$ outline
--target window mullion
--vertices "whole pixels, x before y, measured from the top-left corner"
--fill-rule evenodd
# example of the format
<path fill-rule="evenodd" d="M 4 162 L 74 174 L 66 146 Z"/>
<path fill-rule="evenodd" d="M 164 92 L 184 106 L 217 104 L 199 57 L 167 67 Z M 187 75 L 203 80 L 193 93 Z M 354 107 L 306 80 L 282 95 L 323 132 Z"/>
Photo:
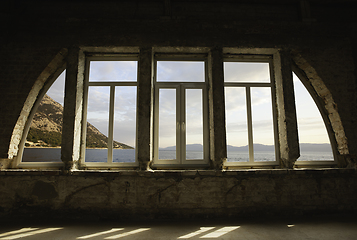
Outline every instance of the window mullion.
<path fill-rule="evenodd" d="M 250 87 L 246 87 L 246 95 L 247 113 L 247 117 L 248 133 L 248 137 L 249 155 L 249 162 L 254 162 L 254 154 L 253 135 L 252 119 L 251 100 L 251 92 Z"/>
<path fill-rule="evenodd" d="M 180 160 L 181 165 L 186 159 L 186 89 L 184 85 L 181 85 L 180 88 L 180 95 L 181 99 L 180 104 L 180 113 L 181 123 L 181 127 L 180 138 L 181 136 L 180 143 L 180 151 L 181 155 Z"/>
<path fill-rule="evenodd" d="M 108 140 L 108 157 L 107 161 L 108 163 L 112 163 L 113 161 L 113 134 L 114 116 L 114 109 L 115 91 L 115 86 L 111 86 L 110 89 L 110 100 L 109 111 L 109 115 Z"/>
<path fill-rule="evenodd" d="M 181 133 L 183 126 L 181 115 L 181 92 L 181 87 L 180 85 L 176 87 L 176 123 L 176 162 L 177 160 L 180 164 L 181 162 L 182 155 L 181 140 L 182 138 Z"/>

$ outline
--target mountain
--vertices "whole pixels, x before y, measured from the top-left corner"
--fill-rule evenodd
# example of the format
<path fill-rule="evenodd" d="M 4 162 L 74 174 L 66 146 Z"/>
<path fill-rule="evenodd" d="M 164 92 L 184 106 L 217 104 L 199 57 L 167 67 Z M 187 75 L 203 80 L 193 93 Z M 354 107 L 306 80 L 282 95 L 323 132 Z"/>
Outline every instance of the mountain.
<path fill-rule="evenodd" d="M 45 95 L 42 100 L 33 118 L 27 138 L 26 146 L 34 146 L 53 147 L 57 147 L 61 145 L 61 137 L 63 118 L 63 109 L 62 105 L 58 103 L 51 98 L 47 95 Z M 86 146 L 90 148 L 103 148 L 107 146 L 108 137 L 103 134 L 95 127 L 91 124 L 87 122 L 87 129 Z M 125 149 L 133 149 L 132 147 L 125 144 L 114 141 L 114 148 Z"/>

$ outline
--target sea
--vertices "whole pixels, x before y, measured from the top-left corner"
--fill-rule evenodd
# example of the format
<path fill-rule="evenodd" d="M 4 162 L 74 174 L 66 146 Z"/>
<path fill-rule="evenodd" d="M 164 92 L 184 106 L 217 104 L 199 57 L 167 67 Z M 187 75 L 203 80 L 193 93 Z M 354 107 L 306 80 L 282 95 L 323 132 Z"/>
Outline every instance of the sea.
<path fill-rule="evenodd" d="M 61 162 L 61 148 L 25 148 L 22 161 L 25 162 Z M 304 152 L 301 152 L 298 161 L 326 161 L 333 160 L 333 156 L 332 152 L 319 152 L 308 151 Z M 113 149 L 113 162 L 135 162 L 135 149 Z M 86 162 L 107 162 L 107 149 L 86 149 Z M 227 162 L 249 162 L 249 157 L 247 152 L 239 151 L 229 151 Z M 254 161 L 275 161 L 275 153 L 271 151 L 256 151 L 254 154 Z M 160 150 L 159 153 L 159 159 L 175 159 L 176 151 Z M 203 159 L 203 151 L 187 151 L 186 153 L 187 159 Z"/>

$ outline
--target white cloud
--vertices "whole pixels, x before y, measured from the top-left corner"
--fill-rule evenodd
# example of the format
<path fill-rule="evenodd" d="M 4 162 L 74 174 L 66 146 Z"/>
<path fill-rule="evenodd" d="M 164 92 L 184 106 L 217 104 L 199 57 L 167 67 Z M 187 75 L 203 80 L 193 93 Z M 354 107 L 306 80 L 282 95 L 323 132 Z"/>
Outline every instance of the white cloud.
<path fill-rule="evenodd" d="M 174 62 L 176 61 L 157 61 L 157 80 L 160 81 L 189 81 L 204 82 L 205 78 L 204 72 L 205 74 L 204 62 L 184 61 Z"/>
<path fill-rule="evenodd" d="M 90 61 L 90 71 L 89 80 L 92 81 L 137 81 L 137 61 Z"/>
<path fill-rule="evenodd" d="M 63 106 L 64 104 L 64 93 L 65 79 L 65 75 L 66 71 L 63 71 L 60 75 L 55 81 L 47 92 L 47 95 L 51 97 L 54 100 L 59 103 Z"/>
<path fill-rule="evenodd" d="M 270 82 L 269 64 L 267 63 L 258 63 L 238 62 L 225 62 L 224 65 L 224 77 L 226 82 Z"/>

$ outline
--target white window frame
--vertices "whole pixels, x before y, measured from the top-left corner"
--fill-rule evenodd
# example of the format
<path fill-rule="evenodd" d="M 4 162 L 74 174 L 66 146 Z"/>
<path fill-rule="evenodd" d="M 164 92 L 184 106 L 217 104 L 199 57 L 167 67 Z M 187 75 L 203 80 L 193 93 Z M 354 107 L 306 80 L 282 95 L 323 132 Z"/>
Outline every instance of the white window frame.
<path fill-rule="evenodd" d="M 275 80 L 274 73 L 274 65 L 273 56 L 267 55 L 254 55 L 254 57 L 250 55 L 236 55 L 228 54 L 223 57 L 223 62 L 241 62 L 264 63 L 269 63 L 270 81 L 269 83 L 256 83 L 224 82 L 224 87 L 244 87 L 246 94 L 247 119 L 248 135 L 249 157 L 249 162 L 230 162 L 226 161 L 223 165 L 227 167 L 244 166 L 250 167 L 271 166 L 278 166 L 280 160 L 278 125 L 277 117 L 276 100 Z M 251 105 L 250 88 L 252 87 L 270 87 L 271 91 L 272 105 L 273 131 L 274 137 L 275 161 L 254 161 L 253 133 L 252 118 Z"/>
<path fill-rule="evenodd" d="M 91 61 L 137 61 L 139 64 L 139 59 L 138 54 L 115 54 L 115 56 L 112 54 L 105 55 L 101 54 L 93 55 L 86 57 L 86 64 L 84 82 L 83 104 L 82 131 L 81 151 L 81 155 L 80 159 L 81 167 L 90 168 L 98 168 L 103 167 L 107 168 L 134 167 L 138 167 L 138 152 L 137 154 L 138 140 L 137 136 L 138 128 L 138 79 L 135 81 L 103 81 L 89 82 L 89 78 L 90 64 Z M 114 115 L 115 87 L 118 86 L 137 86 L 136 107 L 136 133 L 135 140 L 136 144 L 135 148 L 135 162 L 113 162 L 113 137 Z M 109 113 L 108 132 L 108 153 L 107 162 L 85 162 L 86 143 L 87 123 L 88 92 L 90 86 L 103 86 L 110 87 Z"/>
<path fill-rule="evenodd" d="M 154 79 L 153 77 L 154 85 L 154 131 L 153 138 L 154 136 L 153 161 L 153 167 L 156 168 L 164 167 L 175 168 L 183 168 L 187 167 L 192 168 L 206 167 L 209 166 L 209 142 L 208 135 L 209 137 L 208 124 L 208 95 L 207 86 L 208 82 L 207 65 L 207 58 L 205 54 L 182 56 L 156 56 L 154 62 Z M 176 89 L 176 159 L 159 159 L 159 89 Z M 186 106 L 186 89 L 202 89 L 202 95 L 203 127 L 203 159 L 186 159 L 186 133 L 185 124 L 186 118 L 185 114 Z M 170 82 L 168 81 L 157 81 L 157 61 L 173 61 L 177 62 L 181 61 L 196 62 L 194 61 L 204 62 L 204 82 L 189 82 L 191 81 L 184 82 L 174 81 Z"/>

